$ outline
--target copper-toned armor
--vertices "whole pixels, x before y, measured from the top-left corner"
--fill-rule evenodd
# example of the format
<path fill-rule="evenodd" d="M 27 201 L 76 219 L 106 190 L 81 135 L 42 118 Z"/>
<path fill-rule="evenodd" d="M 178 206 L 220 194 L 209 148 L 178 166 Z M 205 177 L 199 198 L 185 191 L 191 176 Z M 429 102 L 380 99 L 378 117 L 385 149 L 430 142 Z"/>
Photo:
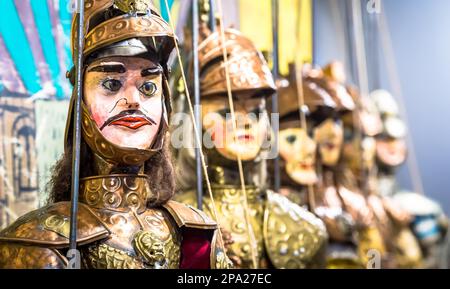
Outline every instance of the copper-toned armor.
<path fill-rule="evenodd" d="M 173 192 L 170 182 L 173 177 L 168 154 L 164 148 L 170 110 L 170 93 L 167 82 L 169 74 L 167 60 L 174 46 L 174 35 L 168 25 L 158 14 L 149 0 L 130 1 L 120 0 L 85 0 L 85 46 L 83 54 L 85 78 L 82 107 L 81 175 L 77 233 L 77 248 L 80 254 L 82 268 L 229 268 L 231 264 L 225 254 L 217 224 L 200 211 L 192 207 L 169 200 Z M 71 176 L 62 160 L 54 171 L 64 177 L 54 179 L 53 187 L 61 189 L 53 192 L 53 201 L 49 205 L 24 215 L 0 233 L 0 268 L 65 268 L 69 262 L 66 253 L 69 247 L 70 187 L 67 180 Z M 68 117 L 66 132 L 65 155 L 70 161 L 72 146 L 74 96 L 72 97 Z M 143 147 L 116 136 L 125 135 L 131 139 L 138 133 L 147 133 L 151 143 Z M 101 105 L 93 106 L 103 95 L 90 92 L 90 87 L 96 87 L 97 78 L 108 75 L 98 88 L 109 96 L 103 100 L 108 110 Z M 151 63 L 150 67 L 135 75 L 130 74 L 144 63 Z M 124 75 L 130 75 L 143 84 L 135 88 Z M 103 126 L 98 125 L 102 114 L 113 119 Z M 75 44 L 78 18 L 74 19 L 72 39 Z M 161 97 L 161 102 L 152 103 L 153 97 Z M 113 102 L 115 95 L 120 93 L 123 97 Z M 156 118 L 154 111 L 159 109 L 161 114 Z M 122 87 L 127 87 L 127 92 L 122 92 Z M 105 133 L 104 126 L 112 133 Z M 112 106 L 111 112 L 118 115 L 108 115 Z M 118 146 L 117 141 L 125 143 Z M 73 79 L 73 71 L 69 75 Z"/>
<path fill-rule="evenodd" d="M 78 234 L 78 242 L 83 268 L 107 269 L 171 268 L 179 268 L 181 259 L 180 254 L 183 237 L 181 228 L 188 228 L 199 234 L 209 235 L 212 241 L 217 227 L 218 226 L 200 211 L 172 201 L 167 202 L 164 206 L 158 209 L 148 209 L 134 212 L 130 206 L 119 207 L 111 210 L 109 199 L 104 200 L 94 208 L 84 203 L 80 204 Z M 24 215 L 2 232 L 0 239 L 0 268 L 63 268 L 68 265 L 65 253 L 69 244 L 69 222 L 70 202 L 59 202 Z M 219 246 L 211 251 L 211 260 L 216 260 L 210 268 L 223 268 L 225 255 Z M 117 188 L 120 193 L 114 195 L 119 198 L 126 198 L 124 184 Z M 116 180 L 125 181 L 126 177 L 112 177 L 103 181 Z"/>
<path fill-rule="evenodd" d="M 225 140 L 223 147 L 217 146 L 205 149 L 208 165 L 208 173 L 220 225 L 224 232 L 227 254 L 237 268 L 253 268 L 252 246 L 256 245 L 256 268 L 292 268 L 321 267 L 327 236 L 323 223 L 311 213 L 290 201 L 286 197 L 265 188 L 266 178 L 262 173 L 264 162 L 262 158 L 264 151 L 261 144 L 257 141 L 259 132 L 270 133 L 267 128 L 259 129 L 264 126 L 265 102 L 275 90 L 274 81 L 266 62 L 250 40 L 234 29 L 226 29 L 225 34 L 225 45 L 228 55 L 228 63 L 224 62 L 220 32 L 211 33 L 204 26 L 201 31 L 203 38 L 199 46 L 201 72 L 200 72 L 203 118 L 207 112 L 212 112 L 211 117 L 220 123 L 219 127 L 231 127 L 223 112 L 229 111 L 227 96 L 227 87 L 225 79 L 225 65 L 228 65 L 235 108 L 236 118 L 244 122 L 242 127 L 238 126 L 237 133 L 246 142 L 236 142 L 232 140 Z M 193 168 L 193 156 L 185 151 L 180 153 L 179 164 L 182 173 L 180 182 L 185 191 L 176 196 L 176 200 L 192 205 L 196 204 L 196 193 L 188 170 Z M 245 220 L 245 194 L 241 187 L 236 160 L 236 150 L 241 152 L 249 216 L 250 232 Z M 212 217 L 214 208 L 205 186 L 203 201 L 204 211 Z M 211 133 L 204 120 L 203 131 L 218 143 L 218 133 Z M 256 111 L 256 118 L 251 118 L 247 114 Z M 252 241 L 251 234 L 254 235 L 256 244 Z M 226 131 L 231 135 L 233 131 Z"/>

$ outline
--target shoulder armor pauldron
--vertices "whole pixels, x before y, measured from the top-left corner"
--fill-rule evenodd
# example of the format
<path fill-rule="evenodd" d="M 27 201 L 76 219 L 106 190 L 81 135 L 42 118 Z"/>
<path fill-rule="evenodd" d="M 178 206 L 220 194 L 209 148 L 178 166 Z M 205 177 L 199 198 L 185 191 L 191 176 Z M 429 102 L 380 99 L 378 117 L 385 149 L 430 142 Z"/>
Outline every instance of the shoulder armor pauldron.
<path fill-rule="evenodd" d="M 269 257 L 273 265 L 277 268 L 302 268 L 309 267 L 318 257 L 324 250 L 328 238 L 325 226 L 322 221 L 311 213 L 290 201 L 285 197 L 279 194 L 267 190 L 267 201 L 264 214 L 264 227 L 263 229 L 265 246 Z"/>
<path fill-rule="evenodd" d="M 190 205 L 181 203 L 174 201 L 169 201 L 162 206 L 167 210 L 174 219 L 179 227 L 184 227 L 200 229 L 207 229 L 214 230 L 218 227 L 216 222 L 212 220 L 203 212 L 197 209 Z"/>
<path fill-rule="evenodd" d="M 22 243 L 30 245 L 40 245 L 44 247 L 59 248 L 67 248 L 69 244 L 70 222 L 70 210 L 71 206 L 70 202 L 59 202 L 36 210 L 22 216 L 0 233 L 0 242 L 9 242 Z M 77 239 L 78 245 L 84 245 L 108 237 L 110 233 L 106 226 L 86 205 L 79 203 Z"/>

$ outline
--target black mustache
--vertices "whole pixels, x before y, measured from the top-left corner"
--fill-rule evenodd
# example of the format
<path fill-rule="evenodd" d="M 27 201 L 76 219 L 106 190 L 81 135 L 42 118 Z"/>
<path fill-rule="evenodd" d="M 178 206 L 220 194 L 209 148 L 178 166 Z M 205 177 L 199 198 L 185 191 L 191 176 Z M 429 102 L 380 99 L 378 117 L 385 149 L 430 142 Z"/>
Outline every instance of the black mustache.
<path fill-rule="evenodd" d="M 145 115 L 142 111 L 138 110 L 125 110 L 107 119 L 104 123 L 100 128 L 100 130 L 102 130 L 107 126 L 113 122 L 123 117 L 131 115 L 140 116 L 146 119 L 152 125 L 157 125 L 156 121 L 154 120 L 149 116 Z"/>

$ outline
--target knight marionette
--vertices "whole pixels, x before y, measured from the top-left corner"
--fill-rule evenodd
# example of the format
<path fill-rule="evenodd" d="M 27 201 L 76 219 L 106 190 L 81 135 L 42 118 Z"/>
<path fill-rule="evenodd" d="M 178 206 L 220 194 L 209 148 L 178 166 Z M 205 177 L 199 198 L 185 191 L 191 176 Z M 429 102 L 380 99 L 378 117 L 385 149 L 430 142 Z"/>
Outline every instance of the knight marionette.
<path fill-rule="evenodd" d="M 74 71 L 80 68 L 83 74 L 82 83 L 79 203 L 77 218 L 76 242 L 82 268 L 223 268 L 229 265 L 221 245 L 217 224 L 199 210 L 170 200 L 174 192 L 174 175 L 166 140 L 169 114 L 171 110 L 167 60 L 175 45 L 173 31 L 155 10 L 150 0 L 131 1 L 121 0 L 86 0 L 84 6 L 82 67 L 76 67 L 69 75 L 74 83 Z M 71 196 L 71 173 L 74 126 L 75 88 L 66 125 L 65 153 L 54 169 L 49 205 L 20 217 L 17 221 L 0 233 L 0 268 L 65 268 L 68 262 L 66 255 L 69 247 Z M 74 56 L 78 54 L 76 46 L 78 14 L 72 27 L 72 45 Z"/>
<path fill-rule="evenodd" d="M 227 244 L 227 254 L 238 268 L 310 268 L 323 266 L 323 256 L 327 235 L 323 223 L 311 213 L 279 194 L 268 190 L 263 156 L 266 151 L 263 142 L 271 131 L 267 124 L 266 100 L 275 92 L 275 84 L 267 63 L 251 41 L 235 29 L 226 29 L 222 40 L 221 33 L 209 31 L 207 27 L 202 27 L 199 48 L 201 95 L 204 139 L 211 141 L 204 147 L 214 201 L 209 197 L 205 183 L 203 206 L 205 212 L 213 216 L 215 210 L 224 233 L 224 240 Z M 196 204 L 195 182 L 192 171 L 195 166 L 193 153 L 188 150 L 179 152 L 180 184 L 184 190 L 176 199 L 192 205 Z M 233 120 L 225 74 L 229 71 L 230 87 L 236 122 L 236 132 L 233 128 Z M 238 157 L 240 157 L 243 169 L 243 179 L 239 176 Z M 222 44 L 225 46 L 228 61 L 225 61 Z"/>

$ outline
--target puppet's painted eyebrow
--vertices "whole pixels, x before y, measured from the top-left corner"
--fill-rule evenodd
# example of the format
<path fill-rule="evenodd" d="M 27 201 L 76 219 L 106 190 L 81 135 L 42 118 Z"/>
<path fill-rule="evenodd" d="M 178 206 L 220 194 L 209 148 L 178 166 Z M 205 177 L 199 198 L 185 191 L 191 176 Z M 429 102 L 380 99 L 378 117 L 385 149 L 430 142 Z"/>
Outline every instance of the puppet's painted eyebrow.
<path fill-rule="evenodd" d="M 163 70 L 161 66 L 157 66 L 148 68 L 142 70 L 141 75 L 143 77 L 154 75 L 158 75 L 162 74 Z"/>
<path fill-rule="evenodd" d="M 111 73 L 119 73 L 121 74 L 126 72 L 126 69 L 124 65 L 122 64 L 100 64 L 98 65 L 93 67 L 88 70 L 88 72 L 92 72 Z"/>

